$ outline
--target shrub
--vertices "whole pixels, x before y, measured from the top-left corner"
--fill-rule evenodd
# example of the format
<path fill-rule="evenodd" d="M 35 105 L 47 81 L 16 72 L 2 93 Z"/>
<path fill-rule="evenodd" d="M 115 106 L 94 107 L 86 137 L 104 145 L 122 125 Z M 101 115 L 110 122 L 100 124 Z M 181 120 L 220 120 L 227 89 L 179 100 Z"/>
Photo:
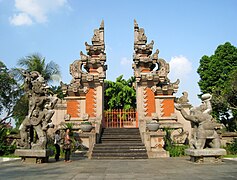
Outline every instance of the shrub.
<path fill-rule="evenodd" d="M 172 145 L 170 146 L 169 146 L 165 149 L 168 151 L 169 151 L 171 157 L 178 157 L 183 156 L 185 155 L 185 151 L 184 153 L 185 149 L 189 148 L 188 147 L 188 145 Z"/>
<path fill-rule="evenodd" d="M 14 145 L 9 145 L 11 146 L 1 144 L 0 147 L 0 155 L 9 155 L 14 154 L 14 152 L 16 148 L 16 146 Z"/>
<path fill-rule="evenodd" d="M 183 156 L 185 155 L 185 151 L 184 153 L 185 149 L 189 148 L 188 147 L 188 145 L 178 145 L 174 144 L 171 138 L 171 131 L 174 129 L 167 129 L 169 128 L 163 130 L 166 132 L 166 135 L 164 139 L 165 140 L 165 144 L 164 149 L 168 151 L 169 151 L 171 157 L 178 157 Z"/>
<path fill-rule="evenodd" d="M 229 154 L 233 155 L 236 155 L 237 153 L 237 139 L 235 139 L 233 143 L 229 144 L 227 144 L 227 146 L 225 148 L 227 152 L 228 156 Z"/>
<path fill-rule="evenodd" d="M 6 141 L 8 135 L 11 134 L 11 130 L 13 130 L 8 128 L 4 125 L 0 125 L 0 156 L 6 155 L 13 154 L 16 148 L 16 146 L 14 145 L 10 145 L 7 141 L 7 139 Z"/>

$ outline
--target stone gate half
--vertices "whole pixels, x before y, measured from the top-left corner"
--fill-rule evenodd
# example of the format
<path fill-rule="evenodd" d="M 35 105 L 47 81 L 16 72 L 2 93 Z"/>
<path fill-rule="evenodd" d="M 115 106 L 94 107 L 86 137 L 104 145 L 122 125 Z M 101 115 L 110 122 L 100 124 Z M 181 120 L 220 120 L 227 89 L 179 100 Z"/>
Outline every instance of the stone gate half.
<path fill-rule="evenodd" d="M 188 136 L 191 128 L 189 123 L 185 122 L 185 121 L 181 115 L 180 117 L 180 113 L 176 111 L 174 105 L 176 97 L 173 94 L 177 92 L 179 83 L 179 78 L 174 83 L 170 82 L 168 76 L 169 70 L 169 64 L 163 59 L 158 57 L 159 51 L 158 49 L 152 54 L 154 42 L 153 40 L 148 44 L 144 29 L 139 27 L 135 19 L 134 21 L 134 47 L 133 62 L 134 75 L 136 79 L 136 90 L 137 108 L 139 128 L 143 141 L 145 144 L 150 158 L 159 157 L 166 157 L 169 155 L 163 150 L 165 132 L 163 131 L 150 132 L 147 128 L 147 124 L 152 121 L 159 122 L 159 127 L 163 129 L 166 128 L 172 129 L 171 137 L 174 141 L 179 138 L 179 142 L 175 143 L 183 143 Z M 190 106 L 187 102 L 187 110 Z"/>
<path fill-rule="evenodd" d="M 144 29 L 139 27 L 136 21 L 134 21 L 134 49 L 133 62 L 134 75 L 136 79 L 136 88 L 137 104 L 137 108 L 139 123 L 140 131 L 145 132 L 146 127 L 146 123 L 152 120 L 152 119 L 159 120 L 160 127 L 182 128 L 182 124 L 177 121 L 177 116 L 175 112 L 174 103 L 175 97 L 173 94 L 177 92 L 178 88 L 179 80 L 178 78 L 176 82 L 171 83 L 168 77 L 169 70 L 169 64 L 165 60 L 158 57 L 159 52 L 158 48 L 152 55 L 152 52 L 154 43 L 153 39 L 148 45 Z"/>
<path fill-rule="evenodd" d="M 74 123 L 74 129 L 76 126 L 80 126 L 81 122 L 86 121 L 84 120 L 91 122 L 95 127 L 95 132 L 98 134 L 101 128 L 101 123 L 103 118 L 104 104 L 104 80 L 106 76 L 107 65 L 105 65 L 106 59 L 105 47 L 104 38 L 104 22 L 102 21 L 99 29 L 94 29 L 94 34 L 92 38 L 92 45 L 90 45 L 86 42 L 85 44 L 87 53 L 86 55 L 81 52 L 80 53 L 81 58 L 79 60 L 75 60 L 70 66 L 70 74 L 72 75 L 72 79 L 69 85 L 61 83 L 62 88 L 63 92 L 66 96 L 65 98 L 66 102 L 66 108 L 65 121 Z"/>

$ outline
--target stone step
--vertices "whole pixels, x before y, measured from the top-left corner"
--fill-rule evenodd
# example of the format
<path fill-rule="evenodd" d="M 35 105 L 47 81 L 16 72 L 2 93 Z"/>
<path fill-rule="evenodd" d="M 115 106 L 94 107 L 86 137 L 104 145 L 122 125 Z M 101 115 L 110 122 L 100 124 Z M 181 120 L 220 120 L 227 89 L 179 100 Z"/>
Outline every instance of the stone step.
<path fill-rule="evenodd" d="M 140 135 L 140 132 L 138 131 L 106 131 L 102 133 L 105 134 L 135 134 Z"/>
<path fill-rule="evenodd" d="M 101 139 L 102 144 L 95 144 L 92 153 L 92 159 L 146 159 L 148 158 L 146 149 L 144 145 L 141 140 L 140 133 L 138 128 L 107 128 L 102 131 L 104 132 L 103 133 Z"/>
<path fill-rule="evenodd" d="M 149 157 L 147 155 L 147 153 L 141 152 L 142 153 L 137 152 L 123 153 L 118 152 L 114 152 L 104 153 L 105 152 L 99 153 L 94 153 L 93 151 L 92 156 L 93 157 L 141 157 L 145 158 Z"/>
<path fill-rule="evenodd" d="M 137 143 L 141 143 L 142 141 L 138 139 L 126 139 L 128 140 L 120 139 L 103 139 L 101 140 L 102 144 L 105 143 L 121 143 L 119 144 L 124 143 L 132 143 L 130 144 Z"/>
<path fill-rule="evenodd" d="M 104 135 L 106 136 L 103 135 L 101 139 L 103 140 L 104 139 L 141 139 L 141 137 L 137 135 Z"/>
<path fill-rule="evenodd" d="M 140 157 L 116 157 L 110 156 L 106 157 L 100 156 L 93 156 L 92 159 L 97 160 L 108 160 L 106 159 L 111 160 L 111 159 L 114 160 L 112 159 L 117 160 L 119 159 L 120 160 L 135 159 L 148 159 L 148 157 L 138 156 Z"/>
<path fill-rule="evenodd" d="M 106 130 L 105 128 L 103 132 L 105 133 L 109 133 L 107 132 L 112 133 L 118 133 L 116 132 L 125 133 L 139 133 L 139 129 L 137 128 L 106 128 Z"/>
<path fill-rule="evenodd" d="M 107 143 L 105 144 L 96 144 L 94 145 L 94 149 L 97 148 L 118 148 L 122 149 L 129 148 L 143 148 L 145 147 L 144 144 L 140 143 L 136 143 L 130 144 L 132 143 L 120 144 L 111 143 Z"/>
<path fill-rule="evenodd" d="M 146 149 L 144 145 L 142 146 L 130 146 L 132 145 L 128 146 L 97 146 L 95 145 L 93 150 L 109 150 L 107 149 L 111 150 L 109 149 L 114 150 L 121 150 L 136 149 Z"/>
<path fill-rule="evenodd" d="M 135 154 L 142 153 L 146 153 L 146 149 L 144 147 L 143 149 L 137 148 L 139 149 L 135 148 L 131 148 L 129 149 L 106 149 L 108 150 L 104 149 L 95 149 L 93 150 L 93 154 L 100 153 L 127 153 L 125 154 L 130 153 L 137 153 Z"/>
<path fill-rule="evenodd" d="M 137 128 L 106 128 L 105 127 L 104 132 L 108 131 L 112 132 L 110 131 L 115 131 L 113 132 L 117 131 L 124 132 L 129 132 L 127 131 L 131 132 L 134 131 L 132 132 L 137 132 L 140 130 Z"/>
<path fill-rule="evenodd" d="M 140 133 L 138 132 L 121 132 L 117 131 L 119 132 L 104 132 L 103 135 L 122 135 L 120 134 L 127 135 L 139 135 L 140 137 Z"/>

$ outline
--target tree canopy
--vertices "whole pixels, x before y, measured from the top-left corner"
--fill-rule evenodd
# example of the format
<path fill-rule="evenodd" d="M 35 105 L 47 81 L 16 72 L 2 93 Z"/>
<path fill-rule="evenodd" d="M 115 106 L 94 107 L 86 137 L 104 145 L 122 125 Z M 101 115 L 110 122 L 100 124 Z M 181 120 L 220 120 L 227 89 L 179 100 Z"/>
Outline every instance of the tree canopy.
<path fill-rule="evenodd" d="M 205 55 L 201 58 L 199 67 L 197 71 L 200 75 L 200 79 L 198 83 L 200 87 L 202 93 L 211 93 L 213 96 L 212 100 L 213 112 L 214 116 L 221 122 L 226 126 L 227 130 L 232 131 L 237 130 L 237 87 L 237 48 L 232 45 L 227 41 L 224 45 L 219 45 L 215 51 L 214 55 L 209 56 Z"/>
<path fill-rule="evenodd" d="M 136 92 L 134 88 L 133 87 L 133 83 L 135 82 L 135 78 L 133 77 L 132 77 L 127 80 L 123 79 L 123 74 L 116 79 L 116 82 L 114 82 L 106 80 L 105 83 L 105 97 L 104 105 L 106 110 L 111 109 L 128 109 L 132 108 L 135 109 L 136 107 Z"/>
<path fill-rule="evenodd" d="M 17 65 L 21 67 L 17 68 L 15 68 L 15 74 L 21 79 L 23 79 L 22 74 L 22 70 L 25 70 L 30 72 L 33 71 L 38 71 L 44 78 L 46 82 L 50 82 L 54 80 L 59 81 L 61 75 L 59 67 L 59 65 L 52 61 L 51 61 L 48 63 L 45 62 L 45 58 L 40 55 L 41 54 L 36 53 L 35 54 L 29 55 L 18 60 Z"/>
<path fill-rule="evenodd" d="M 11 75 L 10 71 L 2 61 L 0 61 L 0 115 L 4 116 L 2 117 L 4 118 L 0 119 L 0 124 L 5 123 L 7 119 L 12 118 L 13 108 L 18 98 L 20 91 L 19 86 L 18 86 L 16 81 L 15 80 Z"/>

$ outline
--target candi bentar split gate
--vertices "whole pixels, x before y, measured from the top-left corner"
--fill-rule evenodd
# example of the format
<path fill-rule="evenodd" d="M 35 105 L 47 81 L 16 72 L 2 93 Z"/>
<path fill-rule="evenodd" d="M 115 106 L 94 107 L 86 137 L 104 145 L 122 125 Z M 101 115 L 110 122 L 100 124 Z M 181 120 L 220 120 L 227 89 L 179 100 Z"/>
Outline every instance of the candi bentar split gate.
<path fill-rule="evenodd" d="M 131 112 L 113 111 L 109 114 L 104 114 L 104 81 L 106 77 L 106 72 L 107 68 L 104 38 L 104 22 L 102 21 L 99 29 L 95 29 L 92 39 L 92 45 L 85 43 L 87 54 L 85 54 L 81 51 L 79 60 L 75 60 L 70 66 L 70 73 L 72 77 L 70 84 L 61 83 L 62 89 L 66 99 L 57 103 L 54 115 L 52 119 L 54 124 L 59 128 L 66 123 L 74 123 L 73 128 L 79 132 L 83 144 L 89 148 L 89 157 L 91 157 L 94 146 L 101 141 L 100 140 L 103 128 L 109 127 L 124 128 L 138 128 L 142 143 L 144 144 L 149 158 L 165 157 L 170 155 L 163 149 L 165 132 L 161 128 L 172 128 L 172 139 L 177 143 L 183 144 L 191 133 L 191 126 L 189 122 L 185 120 L 179 111 L 176 111 L 174 104 L 177 98 L 174 95 L 178 89 L 179 80 L 173 83 L 168 79 L 169 65 L 164 59 L 159 58 L 159 52 L 158 48 L 153 54 L 153 50 L 154 40 L 147 44 L 147 38 L 144 29 L 139 27 L 134 19 L 134 44 L 133 65 L 134 75 L 136 79 L 136 96 L 137 108 L 136 112 Z M 188 111 L 191 106 L 188 102 L 187 97 L 187 93 L 184 93 L 184 97 L 180 98 L 183 102 L 185 110 Z M 159 130 L 149 130 L 147 125 L 151 122 L 159 122 Z M 93 126 L 93 130 L 81 130 L 84 121 L 90 122 Z M 122 119 L 123 113 L 125 114 L 126 119 Z M 111 119 L 110 117 L 117 117 Z"/>
<path fill-rule="evenodd" d="M 183 144 L 189 139 L 190 149 L 186 149 L 185 153 L 190 156 L 191 160 L 195 162 L 221 162 L 221 157 L 226 154 L 225 149 L 220 148 L 221 144 L 220 138 L 217 129 L 221 128 L 220 126 L 211 115 L 212 110 L 211 101 L 212 95 L 207 93 L 201 96 L 202 104 L 197 107 L 192 107 L 188 102 L 188 94 L 183 91 L 183 96 L 179 98 L 175 98 L 174 94 L 178 89 L 179 80 L 173 83 L 168 79 L 169 65 L 165 60 L 158 57 L 159 52 L 157 49 L 152 55 L 154 40 L 147 44 L 147 38 L 143 29 L 134 21 L 134 45 L 133 66 L 136 82 L 135 86 L 136 90 L 137 111 L 129 111 L 117 110 L 104 112 L 104 80 L 106 76 L 107 65 L 105 65 L 106 59 L 104 39 L 104 23 L 102 22 L 99 29 L 95 29 L 92 41 L 92 46 L 85 42 L 87 54 L 80 53 L 81 57 L 79 60 L 75 60 L 70 66 L 70 73 L 72 77 L 70 84 L 61 83 L 62 90 L 66 97 L 58 103 L 58 97 L 50 95 L 48 88 L 41 74 L 35 71 L 29 72 L 24 72 L 24 88 L 29 99 L 29 112 L 20 126 L 20 135 L 21 139 L 17 142 L 18 149 L 15 150 L 15 155 L 20 156 L 24 162 L 38 163 L 47 162 L 52 152 L 48 146 L 48 136 L 49 130 L 64 130 L 68 125 L 72 127 L 74 140 L 79 142 L 88 147 L 88 157 L 95 159 L 135 159 L 148 158 L 169 157 L 169 153 L 164 148 L 165 143 L 164 138 L 167 132 L 171 133 L 170 137 L 175 144 Z M 169 132 L 164 130 L 169 128 Z"/>

